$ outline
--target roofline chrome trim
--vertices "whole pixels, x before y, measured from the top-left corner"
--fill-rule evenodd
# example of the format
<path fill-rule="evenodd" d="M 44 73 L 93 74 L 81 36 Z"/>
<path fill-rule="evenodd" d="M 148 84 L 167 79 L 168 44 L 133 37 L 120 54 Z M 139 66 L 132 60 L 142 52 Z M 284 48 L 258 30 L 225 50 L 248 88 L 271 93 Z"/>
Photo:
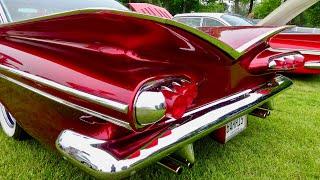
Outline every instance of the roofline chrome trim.
<path fill-rule="evenodd" d="M 118 125 L 127 129 L 132 130 L 132 129 L 129 123 L 126 122 L 112 117 L 89 109 L 75 104 L 57 97 L 50 94 L 37 89 L 33 87 L 20 82 L 16 80 L 6 76 L 2 74 L 0 74 L 0 78 L 2 78 L 11 82 L 15 84 L 25 88 L 33 92 L 43 96 L 54 101 L 67 106 L 85 113 L 96 117 L 114 124 Z"/>
<path fill-rule="evenodd" d="M 20 21 L 7 23 L 5 24 L 0 25 L 0 27 L 12 26 L 36 21 L 45 20 L 52 18 L 64 16 L 69 15 L 74 15 L 84 13 L 92 13 L 96 12 L 105 11 L 116 14 L 128 16 L 152 21 L 167 25 L 170 25 L 184 30 L 206 41 L 220 49 L 224 52 L 228 54 L 230 56 L 235 59 L 238 59 L 242 54 L 227 44 L 223 42 L 218 39 L 211 36 L 197 29 L 178 22 L 173 20 L 161 18 L 159 17 L 127 11 L 123 11 L 106 8 L 86 8 L 82 9 L 76 10 L 61 12 L 63 13 L 57 13 L 48 15 Z"/>
<path fill-rule="evenodd" d="M 280 26 L 282 27 L 278 27 L 272 30 L 260 35 L 246 43 L 235 49 L 242 54 L 243 54 L 251 47 L 255 44 L 259 42 L 260 41 L 265 40 L 270 37 L 282 31 L 291 27 L 294 27 L 292 26 Z"/>
<path fill-rule="evenodd" d="M 68 87 L 47 79 L 34 75 L 6 66 L 0 64 L 0 70 L 1 70 L 20 76 L 43 85 L 73 96 L 92 103 L 117 111 L 123 113 L 128 113 L 128 106 L 127 104 L 123 104 L 115 101 L 103 98 L 83 92 L 72 88 Z"/>
<path fill-rule="evenodd" d="M 285 53 L 292 51 L 298 51 L 303 54 L 316 55 L 320 55 L 320 51 L 316 50 L 312 50 L 298 49 L 294 49 L 282 48 L 276 49 L 278 48 L 274 48 L 270 47 L 272 48 L 268 48 L 268 50 L 276 52 L 280 52 Z"/>

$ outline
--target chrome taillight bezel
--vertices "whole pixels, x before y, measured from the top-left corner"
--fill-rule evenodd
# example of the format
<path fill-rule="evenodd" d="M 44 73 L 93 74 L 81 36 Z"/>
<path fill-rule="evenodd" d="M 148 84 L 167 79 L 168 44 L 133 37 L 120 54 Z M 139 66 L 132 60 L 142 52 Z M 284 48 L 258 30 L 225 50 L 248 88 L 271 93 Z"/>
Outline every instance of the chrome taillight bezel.
<path fill-rule="evenodd" d="M 297 64 L 302 63 L 303 63 L 304 57 L 300 52 L 294 51 L 296 52 L 291 52 L 278 55 L 270 58 L 269 61 L 268 66 L 269 70 L 278 71 L 284 71 L 294 69 Z M 283 67 L 278 67 L 279 62 L 284 63 Z M 293 61 L 289 63 L 288 63 L 289 61 Z M 301 62 L 298 61 L 300 60 Z"/>
<path fill-rule="evenodd" d="M 161 79 L 153 80 L 144 84 L 136 93 L 133 105 L 133 120 L 134 124 L 137 129 L 143 128 L 147 126 L 152 125 L 160 121 L 166 117 L 166 113 L 167 109 L 166 104 L 166 99 L 161 91 L 165 90 L 170 91 L 174 91 L 173 88 L 174 85 L 178 85 L 186 82 L 191 83 L 190 79 L 183 77 L 170 77 Z M 151 100 L 147 97 L 154 98 Z M 150 116 L 146 115 L 150 113 Z"/>

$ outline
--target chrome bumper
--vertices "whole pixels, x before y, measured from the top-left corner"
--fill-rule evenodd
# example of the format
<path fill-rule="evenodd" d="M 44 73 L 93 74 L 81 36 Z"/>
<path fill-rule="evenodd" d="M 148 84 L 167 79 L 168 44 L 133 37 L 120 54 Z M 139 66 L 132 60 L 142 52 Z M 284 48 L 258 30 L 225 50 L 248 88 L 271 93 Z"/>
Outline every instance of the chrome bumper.
<path fill-rule="evenodd" d="M 305 62 L 304 67 L 308 69 L 320 69 L 320 61 L 308 61 L 310 62 Z"/>
<path fill-rule="evenodd" d="M 141 149 L 139 155 L 132 158 L 124 159 L 118 159 L 108 152 L 97 147 L 108 142 L 94 139 L 69 130 L 66 130 L 61 133 L 56 142 L 56 146 L 60 153 L 73 163 L 77 165 L 90 174 L 98 178 L 121 178 L 132 175 L 138 170 L 167 156 L 184 146 L 193 142 L 205 136 L 230 121 L 236 118 L 249 113 L 256 108 L 265 103 L 280 92 L 292 85 L 292 82 L 286 77 L 279 75 L 271 81 L 259 87 L 254 90 L 250 89 L 228 97 L 219 100 L 187 113 L 183 116 L 188 120 L 186 123 L 175 126 L 167 131 L 170 131 L 169 135 L 162 137 L 158 137 L 158 142 L 155 146 L 145 149 Z"/>

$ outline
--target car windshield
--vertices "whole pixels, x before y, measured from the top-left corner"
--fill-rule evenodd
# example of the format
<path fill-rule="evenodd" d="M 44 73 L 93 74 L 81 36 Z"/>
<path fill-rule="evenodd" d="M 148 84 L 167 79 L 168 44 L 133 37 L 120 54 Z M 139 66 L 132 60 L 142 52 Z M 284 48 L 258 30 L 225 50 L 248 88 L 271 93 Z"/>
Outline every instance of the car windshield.
<path fill-rule="evenodd" d="M 125 6 L 114 0 L 0 0 L 6 12 L 8 20 L 13 22 L 28 19 L 51 14 L 56 13 L 73 10 L 89 8 L 106 8 L 120 10 L 129 10 Z"/>
<path fill-rule="evenodd" d="M 226 15 L 222 15 L 221 18 L 227 22 L 232 26 L 250 26 L 254 25 L 245 19 L 237 16 L 236 16 L 225 14 Z"/>

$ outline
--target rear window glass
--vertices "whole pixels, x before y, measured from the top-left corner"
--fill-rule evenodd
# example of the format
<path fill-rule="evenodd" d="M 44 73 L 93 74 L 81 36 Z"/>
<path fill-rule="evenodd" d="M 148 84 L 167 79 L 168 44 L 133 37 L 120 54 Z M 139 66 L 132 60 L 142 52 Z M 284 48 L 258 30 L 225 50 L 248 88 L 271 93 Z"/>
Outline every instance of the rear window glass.
<path fill-rule="evenodd" d="M 201 18 L 196 18 L 198 17 L 193 18 L 191 17 L 185 18 L 177 17 L 179 18 L 175 18 L 175 20 L 182 23 L 192 27 L 200 27 L 201 25 Z"/>

